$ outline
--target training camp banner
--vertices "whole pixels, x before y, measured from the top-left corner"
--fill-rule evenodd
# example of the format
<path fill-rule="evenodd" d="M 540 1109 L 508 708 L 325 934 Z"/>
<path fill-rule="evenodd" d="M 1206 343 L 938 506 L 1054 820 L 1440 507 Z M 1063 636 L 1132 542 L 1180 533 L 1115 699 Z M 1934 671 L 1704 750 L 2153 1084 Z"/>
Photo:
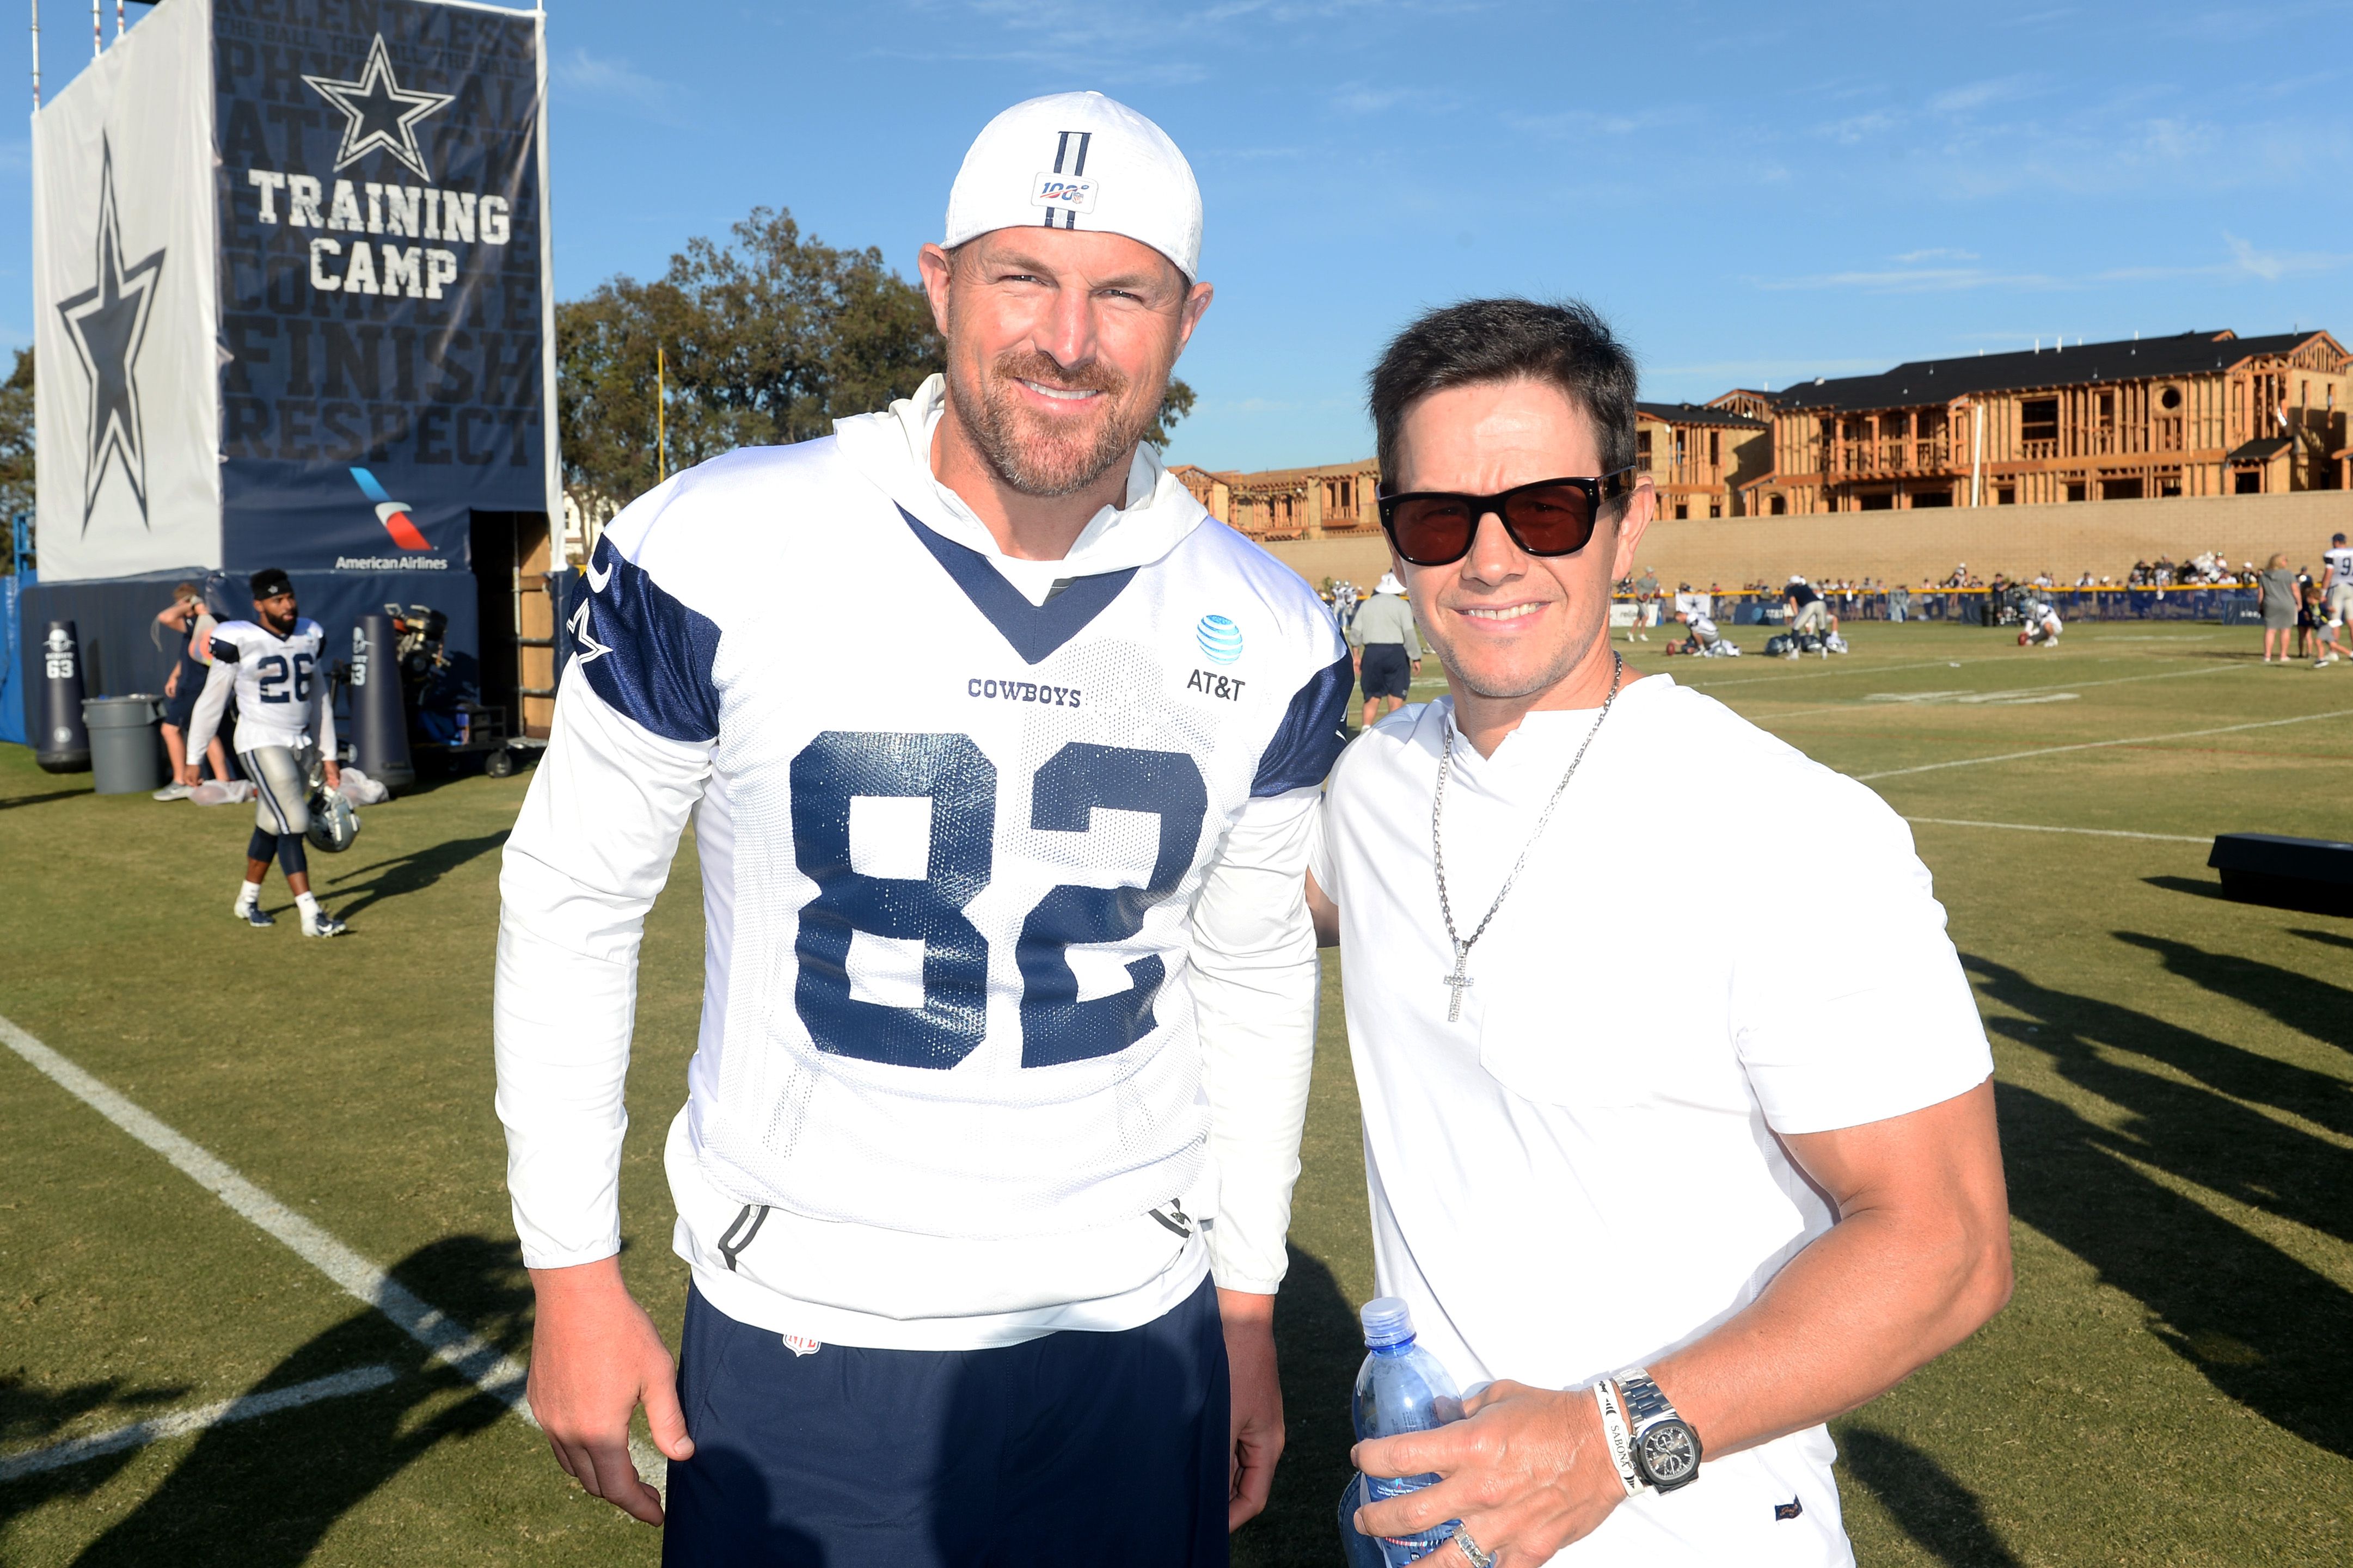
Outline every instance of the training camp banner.
<path fill-rule="evenodd" d="M 37 253 L 53 275 L 38 346 L 43 575 L 66 579 L 195 565 L 381 572 L 465 569 L 471 510 L 561 511 L 553 405 L 543 17 L 529 11 L 418 0 L 167 0 L 37 116 Z"/>
<path fill-rule="evenodd" d="M 232 563 L 325 567 L 465 565 L 469 510 L 551 510 L 552 304 L 547 289 L 541 17 L 532 13 L 406 0 L 214 0 L 225 550 Z"/>

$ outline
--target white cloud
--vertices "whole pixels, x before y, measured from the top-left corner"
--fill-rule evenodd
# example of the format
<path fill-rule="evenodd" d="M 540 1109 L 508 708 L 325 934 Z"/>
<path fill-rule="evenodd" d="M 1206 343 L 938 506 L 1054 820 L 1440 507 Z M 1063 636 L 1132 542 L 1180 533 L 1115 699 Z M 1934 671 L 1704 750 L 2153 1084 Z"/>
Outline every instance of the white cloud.
<path fill-rule="evenodd" d="M 1453 107 L 1452 96 L 1440 89 L 1408 86 L 1378 87 L 1357 81 L 1335 89 L 1327 99 L 1332 108 L 1343 115 L 1371 115 L 1397 109 L 1417 109 L 1424 110 L 1443 110 Z"/>
<path fill-rule="evenodd" d="M 570 56 L 554 60 L 552 75 L 559 87 L 593 96 L 631 104 L 650 118 L 670 121 L 681 91 L 676 84 L 641 73 L 620 61 L 595 58 L 584 47 L 575 47 Z"/>
<path fill-rule="evenodd" d="M 2024 95 L 2033 88 L 2036 79 L 2029 73 L 2019 73 L 1968 84 L 1936 94 L 1928 100 L 1928 107 L 1936 112 L 1948 115 L 1958 114 Z"/>
<path fill-rule="evenodd" d="M 2284 279 L 2331 273 L 2353 265 L 2353 253 L 2265 250 L 2227 232 L 2221 237 L 2230 258 L 2225 260 L 2111 268 L 2070 277 L 2037 272 L 2010 272 L 1968 266 L 1921 267 L 1908 264 L 1925 260 L 1975 261 L 1975 256 L 1949 250 L 1923 250 L 1893 258 L 1902 265 L 1893 269 L 1856 269 L 1779 279 L 1751 279 L 1752 286 L 1766 291 L 1843 290 L 1879 294 L 1934 293 L 1990 289 L 2041 292 L 2082 290 L 2113 283 L 2197 279 L 2275 282 Z"/>
<path fill-rule="evenodd" d="M 1899 264 L 1906 266 L 1915 266 L 1924 262 L 1935 260 L 1970 262 L 1980 259 L 1977 253 L 1958 249 L 1941 247 L 1931 247 L 1896 255 L 1889 258 Z"/>

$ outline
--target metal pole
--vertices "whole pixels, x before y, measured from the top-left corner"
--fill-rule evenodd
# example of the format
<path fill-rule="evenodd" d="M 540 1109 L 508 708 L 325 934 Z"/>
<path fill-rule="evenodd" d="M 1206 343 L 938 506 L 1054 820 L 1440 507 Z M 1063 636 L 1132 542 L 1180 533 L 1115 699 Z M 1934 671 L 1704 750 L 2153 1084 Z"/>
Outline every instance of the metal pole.
<path fill-rule="evenodd" d="M 93 47 L 93 61 L 99 58 L 102 47 L 101 19 L 101 0 L 92 0 L 91 7 Z"/>
<path fill-rule="evenodd" d="M 657 354 L 658 362 L 658 482 L 667 480 L 666 457 L 666 361 L 662 346 L 658 343 Z"/>
<path fill-rule="evenodd" d="M 124 0 L 116 0 L 115 10 L 116 31 L 114 37 L 118 42 L 123 34 L 125 25 L 124 7 Z"/>
<path fill-rule="evenodd" d="M 31 0 L 32 85 L 35 110 L 38 110 L 41 103 L 40 88 L 38 0 Z"/>

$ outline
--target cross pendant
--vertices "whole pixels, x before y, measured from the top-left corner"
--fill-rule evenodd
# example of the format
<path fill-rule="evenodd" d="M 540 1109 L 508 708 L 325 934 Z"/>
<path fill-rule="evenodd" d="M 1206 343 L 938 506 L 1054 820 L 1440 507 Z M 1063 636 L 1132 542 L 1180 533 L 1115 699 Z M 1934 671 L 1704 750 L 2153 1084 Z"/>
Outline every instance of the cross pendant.
<path fill-rule="evenodd" d="M 1459 1022 L 1464 990 L 1474 983 L 1467 975 L 1468 944 L 1457 943 L 1457 962 L 1453 974 L 1442 978 L 1442 983 L 1451 988 L 1448 1022 Z"/>

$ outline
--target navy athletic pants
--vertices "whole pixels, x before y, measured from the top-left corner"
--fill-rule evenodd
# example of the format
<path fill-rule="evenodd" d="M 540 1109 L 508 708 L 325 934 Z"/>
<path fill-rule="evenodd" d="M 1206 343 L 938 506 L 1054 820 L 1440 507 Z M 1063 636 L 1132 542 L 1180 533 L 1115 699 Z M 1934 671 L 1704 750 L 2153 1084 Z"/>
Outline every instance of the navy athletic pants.
<path fill-rule="evenodd" d="M 906 1352 L 828 1345 L 798 1356 L 776 1334 L 732 1321 L 693 1292 L 687 1307 L 679 1384 L 695 1457 L 670 1467 L 664 1568 L 749 1565 L 801 1568 L 1011 1568 L 1017 1564 L 1138 1568 L 1226 1568 L 1229 1480 L 1229 1373 L 1215 1290 L 1207 1279 L 1187 1301 L 1155 1321 L 1124 1332 L 1062 1331 L 1016 1346 L 965 1352 Z"/>

